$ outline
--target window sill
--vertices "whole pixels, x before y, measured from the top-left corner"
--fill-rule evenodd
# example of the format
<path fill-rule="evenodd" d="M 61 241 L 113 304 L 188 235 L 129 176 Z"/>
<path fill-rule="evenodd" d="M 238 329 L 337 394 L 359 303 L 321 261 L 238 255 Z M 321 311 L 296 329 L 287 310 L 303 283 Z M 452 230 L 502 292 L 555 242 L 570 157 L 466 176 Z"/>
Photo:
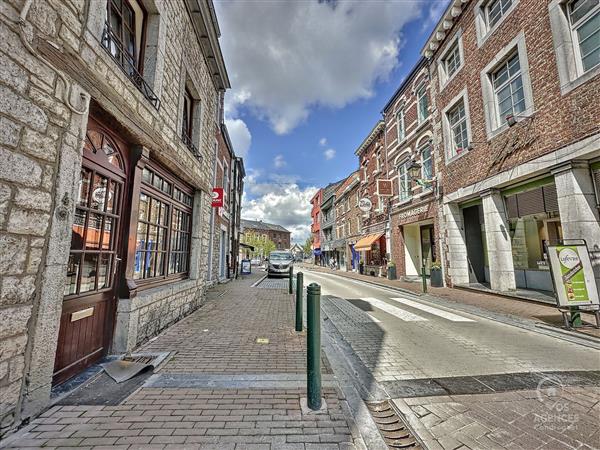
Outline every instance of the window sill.
<path fill-rule="evenodd" d="M 502 126 L 499 127 L 487 132 L 488 141 L 493 139 L 497 137 L 512 127 L 508 125 L 505 121 Z M 532 119 L 535 114 L 535 110 L 534 112 L 531 107 L 520 114 L 518 118 L 515 118 L 517 124 L 525 120 Z"/>
<path fill-rule="evenodd" d="M 445 164 L 448 165 L 454 162 L 470 152 L 469 150 L 463 150 L 445 161 Z"/>
<path fill-rule="evenodd" d="M 570 81 L 562 85 L 561 86 L 561 95 L 564 96 L 571 92 L 573 90 L 586 83 L 600 74 L 600 65 Z"/>

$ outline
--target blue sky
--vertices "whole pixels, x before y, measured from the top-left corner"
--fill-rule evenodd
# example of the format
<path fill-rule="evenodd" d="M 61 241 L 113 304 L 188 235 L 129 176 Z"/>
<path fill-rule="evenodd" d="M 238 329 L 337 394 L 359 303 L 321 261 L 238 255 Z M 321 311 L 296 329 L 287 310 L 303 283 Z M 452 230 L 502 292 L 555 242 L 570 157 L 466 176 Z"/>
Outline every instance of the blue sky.
<path fill-rule="evenodd" d="M 222 32 L 221 44 L 233 88 L 226 94 L 226 120 L 236 153 L 244 157 L 247 175 L 242 217 L 281 224 L 291 230 L 293 241 L 302 242 L 308 237 L 310 222 L 310 199 L 318 187 L 343 178 L 358 167 L 354 152 L 380 117 L 381 110 L 418 58 L 423 45 L 447 4 L 447 0 L 345 1 L 325 2 L 311 1 L 215 0 L 216 8 Z"/>

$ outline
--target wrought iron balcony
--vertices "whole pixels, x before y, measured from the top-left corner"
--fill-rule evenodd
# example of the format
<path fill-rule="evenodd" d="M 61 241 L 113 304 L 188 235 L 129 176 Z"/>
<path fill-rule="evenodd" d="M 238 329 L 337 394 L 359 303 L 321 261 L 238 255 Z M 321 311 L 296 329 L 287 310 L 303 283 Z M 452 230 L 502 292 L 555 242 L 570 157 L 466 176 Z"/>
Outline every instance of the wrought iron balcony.
<path fill-rule="evenodd" d="M 198 149 L 194 144 L 192 141 L 192 138 L 185 133 L 182 133 L 181 138 L 183 142 L 196 158 L 200 160 L 202 157 Z"/>
<path fill-rule="evenodd" d="M 107 52 L 138 89 L 153 106 L 158 111 L 160 107 L 160 100 L 147 83 L 137 69 L 134 58 L 125 50 L 108 23 L 105 23 L 105 27 L 102 36 L 101 43 Z"/>

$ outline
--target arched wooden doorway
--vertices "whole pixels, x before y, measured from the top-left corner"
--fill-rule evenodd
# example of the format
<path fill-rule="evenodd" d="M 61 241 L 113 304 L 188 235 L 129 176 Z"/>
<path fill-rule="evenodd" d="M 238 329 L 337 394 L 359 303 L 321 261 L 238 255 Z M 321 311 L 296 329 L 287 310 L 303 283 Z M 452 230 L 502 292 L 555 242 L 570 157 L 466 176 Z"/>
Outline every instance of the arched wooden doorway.
<path fill-rule="evenodd" d="M 127 163 L 124 150 L 125 144 L 94 119 L 90 118 L 86 135 L 72 232 L 71 246 L 64 290 L 64 297 L 53 379 L 54 384 L 63 382 L 106 355 L 112 339 L 120 258 L 123 213 L 130 209 L 124 207 L 127 173 Z"/>

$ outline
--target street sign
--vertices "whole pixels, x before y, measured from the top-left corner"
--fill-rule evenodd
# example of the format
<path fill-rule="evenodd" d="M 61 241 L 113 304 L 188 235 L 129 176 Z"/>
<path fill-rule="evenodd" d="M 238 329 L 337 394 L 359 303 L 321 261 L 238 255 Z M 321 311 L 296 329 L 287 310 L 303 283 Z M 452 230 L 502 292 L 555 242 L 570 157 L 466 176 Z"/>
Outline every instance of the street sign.
<path fill-rule="evenodd" d="M 555 286 L 558 306 L 599 305 L 599 300 L 598 293 L 590 258 L 585 242 L 578 244 L 574 244 L 548 245 L 548 252 L 551 271 Z"/>
<path fill-rule="evenodd" d="M 365 197 L 366 198 L 362 198 L 359 200 L 359 204 L 358 206 L 361 211 L 365 212 L 369 212 L 372 208 L 372 204 L 371 200 Z"/>
<path fill-rule="evenodd" d="M 219 208 L 224 206 L 224 192 L 223 188 L 213 188 L 212 197 L 212 207 L 217 207 Z"/>
<path fill-rule="evenodd" d="M 393 196 L 393 192 L 392 181 L 387 179 L 378 179 L 377 182 L 377 194 L 382 197 L 388 197 Z"/>

